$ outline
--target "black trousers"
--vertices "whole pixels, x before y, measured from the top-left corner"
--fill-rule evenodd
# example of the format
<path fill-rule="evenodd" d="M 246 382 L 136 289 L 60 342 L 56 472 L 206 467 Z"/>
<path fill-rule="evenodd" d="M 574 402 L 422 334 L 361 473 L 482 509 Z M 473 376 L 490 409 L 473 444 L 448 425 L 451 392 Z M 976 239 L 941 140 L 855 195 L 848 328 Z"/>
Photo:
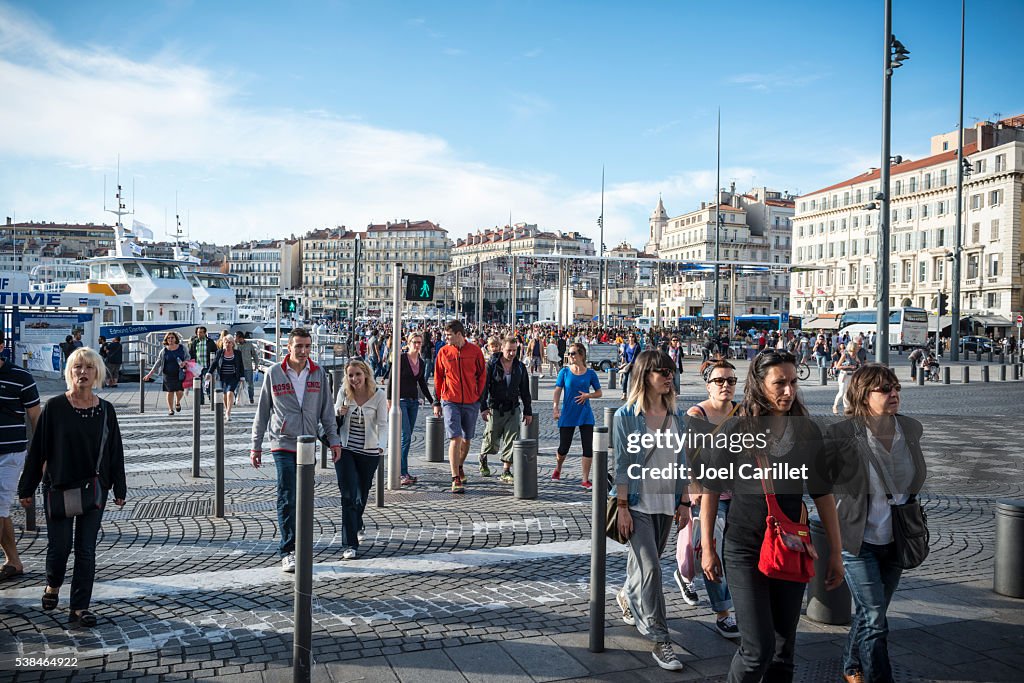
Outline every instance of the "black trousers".
<path fill-rule="evenodd" d="M 573 435 L 577 427 L 568 426 L 564 427 L 559 427 L 559 444 L 557 448 L 557 455 L 566 456 L 571 448 Z M 582 457 L 588 458 L 592 457 L 593 433 L 594 425 L 580 425 L 578 428 L 580 432 L 582 449 Z"/>
<path fill-rule="evenodd" d="M 66 574 L 68 560 L 73 549 L 75 555 L 69 606 L 71 610 L 85 610 L 90 606 L 95 576 L 96 545 L 103 512 L 98 509 L 70 519 L 47 519 L 48 541 L 46 559 L 47 584 L 54 589 L 63 585 Z M 49 494 L 44 486 L 44 498 Z"/>
<path fill-rule="evenodd" d="M 741 639 L 740 646 L 733 658 L 728 676 L 728 683 L 789 683 L 793 680 L 795 640 L 806 584 L 767 578 L 757 567 L 762 536 L 742 528 L 734 527 L 726 530 L 724 553 L 725 570 L 728 580 Z"/>

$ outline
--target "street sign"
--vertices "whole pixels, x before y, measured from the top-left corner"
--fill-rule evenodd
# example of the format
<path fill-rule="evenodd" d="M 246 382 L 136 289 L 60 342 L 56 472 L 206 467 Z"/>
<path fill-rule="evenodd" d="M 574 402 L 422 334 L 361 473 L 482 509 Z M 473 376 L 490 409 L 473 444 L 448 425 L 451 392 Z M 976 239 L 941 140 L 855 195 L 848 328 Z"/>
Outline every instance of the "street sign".
<path fill-rule="evenodd" d="M 1019 326 L 1024 325 L 1024 315 L 1022 315 L 1018 314 L 1016 321 L 1017 326 Z"/>
<path fill-rule="evenodd" d="M 435 276 L 406 273 L 406 286 L 405 299 L 411 301 L 432 301 L 434 297 Z"/>

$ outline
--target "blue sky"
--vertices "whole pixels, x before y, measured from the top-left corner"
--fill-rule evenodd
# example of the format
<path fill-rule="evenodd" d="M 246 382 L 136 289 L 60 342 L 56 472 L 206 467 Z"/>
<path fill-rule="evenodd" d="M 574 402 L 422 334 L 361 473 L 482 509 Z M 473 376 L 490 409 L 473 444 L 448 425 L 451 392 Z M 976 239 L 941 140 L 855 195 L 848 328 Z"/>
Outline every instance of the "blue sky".
<path fill-rule="evenodd" d="M 722 182 L 808 193 L 879 165 L 881 90 L 882 2 L 473 2 L 413 3 L 314 1 L 302 2 L 64 2 L 0 4 L 0 211 L 19 220 L 103 221 L 103 182 L 111 186 L 119 153 L 123 184 L 135 187 L 136 216 L 160 233 L 173 221 L 175 199 L 193 238 L 222 243 L 303 233 L 308 229 L 341 224 L 353 227 L 402 218 L 434 220 L 456 237 L 509 220 L 596 235 L 602 163 L 606 168 L 606 244 L 646 242 L 648 217 L 661 193 L 671 216 L 689 211 L 714 194 L 716 107 L 722 106 Z M 927 154 L 930 135 L 955 130 L 957 115 L 959 1 L 894 1 L 894 32 L 913 53 L 894 78 L 893 151 L 914 159 Z M 1015 48 L 1024 19 L 1024 2 L 969 0 L 965 122 L 1024 113 L 1024 54 Z"/>

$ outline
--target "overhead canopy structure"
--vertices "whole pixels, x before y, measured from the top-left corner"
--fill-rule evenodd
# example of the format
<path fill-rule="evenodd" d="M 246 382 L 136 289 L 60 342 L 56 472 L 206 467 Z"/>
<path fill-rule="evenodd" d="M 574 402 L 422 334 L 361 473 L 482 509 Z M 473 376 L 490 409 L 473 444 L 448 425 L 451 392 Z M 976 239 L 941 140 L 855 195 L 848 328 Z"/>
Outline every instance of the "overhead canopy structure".
<path fill-rule="evenodd" d="M 836 315 L 823 314 L 818 316 L 812 316 L 804 320 L 801 326 L 804 329 L 830 331 L 839 329 L 840 322 L 840 318 Z"/>

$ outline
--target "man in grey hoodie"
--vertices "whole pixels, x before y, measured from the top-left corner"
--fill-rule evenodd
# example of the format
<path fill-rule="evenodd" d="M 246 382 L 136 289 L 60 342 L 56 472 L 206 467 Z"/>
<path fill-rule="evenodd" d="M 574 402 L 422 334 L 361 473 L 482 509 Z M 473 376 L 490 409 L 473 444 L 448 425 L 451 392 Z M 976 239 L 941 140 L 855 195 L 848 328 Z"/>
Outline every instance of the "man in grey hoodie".
<path fill-rule="evenodd" d="M 262 463 L 262 446 L 264 435 L 268 436 L 277 471 L 278 492 L 277 499 L 278 519 L 282 537 L 279 548 L 284 572 L 295 573 L 295 556 L 296 444 L 298 435 L 318 435 L 318 427 L 322 426 L 335 459 L 340 456 L 340 443 L 326 371 L 308 359 L 313 344 L 309 332 L 302 328 L 294 328 L 289 335 L 288 353 L 282 363 L 271 366 L 262 388 L 252 431 L 251 463 L 258 469 Z"/>

